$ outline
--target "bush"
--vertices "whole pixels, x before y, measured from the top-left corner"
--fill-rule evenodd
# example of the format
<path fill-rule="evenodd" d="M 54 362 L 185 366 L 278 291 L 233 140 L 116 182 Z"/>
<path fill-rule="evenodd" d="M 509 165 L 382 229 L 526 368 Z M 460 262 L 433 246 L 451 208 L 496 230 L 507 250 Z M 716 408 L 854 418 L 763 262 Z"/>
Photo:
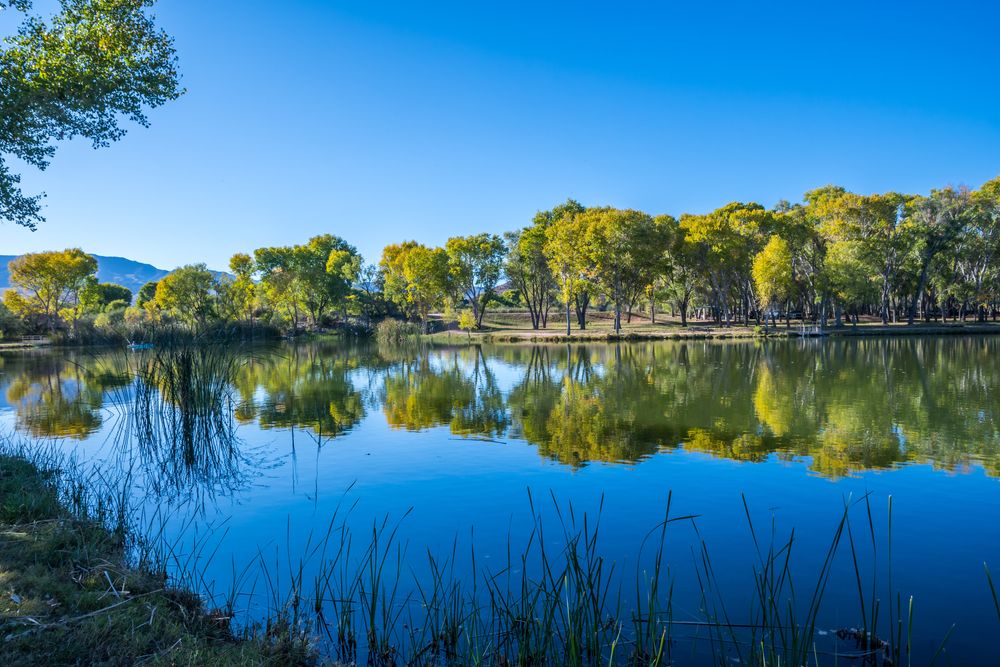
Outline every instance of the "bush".
<path fill-rule="evenodd" d="M 477 324 L 476 319 L 471 310 L 465 309 L 459 314 L 458 323 L 459 328 L 466 331 L 471 339 L 471 331 L 477 328 Z"/>
<path fill-rule="evenodd" d="M 400 320 L 394 319 L 385 319 L 376 326 L 376 339 L 379 344 L 390 345 L 398 345 L 403 343 L 410 338 L 419 335 L 420 331 L 419 327 L 415 324 Z"/>

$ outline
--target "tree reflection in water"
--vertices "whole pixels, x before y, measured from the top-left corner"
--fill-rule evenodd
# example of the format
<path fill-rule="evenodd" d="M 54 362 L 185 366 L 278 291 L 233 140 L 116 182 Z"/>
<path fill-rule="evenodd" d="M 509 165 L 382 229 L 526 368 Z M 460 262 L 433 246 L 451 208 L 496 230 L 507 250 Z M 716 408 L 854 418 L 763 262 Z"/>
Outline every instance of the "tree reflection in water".
<path fill-rule="evenodd" d="M 87 354 L 56 351 L 0 355 L 3 394 L 19 430 L 38 437 L 65 437 L 83 441 L 106 428 L 114 430 L 121 450 L 146 462 L 163 482 L 177 487 L 243 484 L 247 472 L 263 465 L 237 438 L 238 424 L 250 424 L 266 430 L 307 429 L 321 442 L 350 433 L 376 410 L 394 429 L 411 431 L 442 427 L 460 438 L 520 439 L 536 446 L 541 456 L 574 467 L 596 462 L 633 464 L 659 452 L 681 449 L 742 461 L 805 457 L 814 472 L 832 478 L 912 462 L 926 462 L 950 470 L 981 463 L 992 475 L 1000 472 L 1000 367 L 991 361 L 1000 350 L 1000 340 L 986 337 L 734 342 L 697 341 L 595 345 L 420 346 L 381 348 L 363 343 L 311 343 L 252 350 L 214 346 L 136 353 Z"/>

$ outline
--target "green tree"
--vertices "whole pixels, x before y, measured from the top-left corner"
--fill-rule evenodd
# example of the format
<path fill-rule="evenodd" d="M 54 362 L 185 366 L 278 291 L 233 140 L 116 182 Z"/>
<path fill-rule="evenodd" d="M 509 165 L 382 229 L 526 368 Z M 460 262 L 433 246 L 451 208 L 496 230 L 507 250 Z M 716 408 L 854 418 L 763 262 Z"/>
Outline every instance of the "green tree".
<path fill-rule="evenodd" d="M 182 321 L 191 325 L 205 325 L 215 313 L 215 294 L 216 282 L 214 277 L 204 264 L 197 264 L 180 267 L 166 276 L 158 282 L 155 297 L 156 304 L 163 310 L 173 314 Z"/>
<path fill-rule="evenodd" d="M 298 278 L 297 265 L 294 248 L 290 247 L 257 248 L 254 252 L 255 263 L 260 276 L 259 293 L 273 312 L 283 312 L 293 330 L 298 326 L 302 295 L 301 283 Z"/>
<path fill-rule="evenodd" d="M 141 307 L 148 303 L 152 302 L 155 298 L 156 290 L 158 283 L 157 281 L 150 281 L 142 285 L 137 295 L 136 302 L 137 306 Z"/>
<path fill-rule="evenodd" d="M 682 326 L 686 327 L 689 308 L 694 295 L 700 287 L 699 271 L 701 254 L 698 245 L 688 239 L 677 219 L 669 215 L 659 215 L 654 220 L 664 238 L 665 246 L 659 259 L 659 268 L 655 271 L 653 289 L 653 301 L 660 294 L 670 302 L 680 315 Z"/>
<path fill-rule="evenodd" d="M 691 242 L 700 245 L 703 252 L 700 260 L 705 281 L 710 290 L 717 318 L 728 326 L 731 322 L 735 305 L 745 319 L 748 315 L 752 300 L 752 280 L 751 271 L 752 259 L 763 246 L 774 226 L 774 213 L 755 203 L 744 203 L 734 202 L 705 215 L 682 215 L 680 225 Z"/>
<path fill-rule="evenodd" d="M 450 279 L 450 283 L 459 298 L 455 301 L 463 299 L 469 303 L 476 323 L 476 328 L 480 328 L 489 302 L 495 295 L 495 289 L 502 275 L 506 248 L 502 238 L 494 234 L 481 233 L 477 235 L 462 237 L 455 237 L 448 239 L 445 249 L 448 255 Z"/>
<path fill-rule="evenodd" d="M 652 280 L 654 261 L 661 256 L 664 246 L 658 242 L 652 218 L 647 214 L 634 210 L 622 210 L 611 208 L 592 208 L 579 215 L 577 221 L 580 226 L 585 275 L 605 293 L 614 306 L 614 331 L 620 333 L 622 326 L 622 312 Z"/>
<path fill-rule="evenodd" d="M 852 312 L 856 324 L 858 310 L 864 303 L 874 301 L 876 296 L 869 264 L 866 260 L 862 242 L 855 240 L 842 240 L 831 244 L 828 249 L 824 269 L 826 282 L 835 300 L 837 324 L 839 325 L 841 308 Z"/>
<path fill-rule="evenodd" d="M 331 303 L 345 315 L 348 311 L 357 301 L 355 286 L 359 281 L 364 268 L 363 259 L 353 246 L 332 250 L 327 261 L 326 272 L 330 276 L 331 296 Z"/>
<path fill-rule="evenodd" d="M 60 10 L 47 22 L 37 17 L 24 18 L 16 34 L 7 38 L 0 52 L 0 218 L 34 229 L 42 219 L 40 197 L 23 194 L 19 177 L 6 162 L 8 156 L 43 170 L 55 154 L 55 142 L 76 137 L 88 138 L 97 149 L 123 137 L 122 118 L 144 126 L 148 124 L 144 109 L 156 107 L 181 95 L 171 37 L 158 29 L 146 10 L 153 5 L 152 0 L 60 0 Z M 0 4 L 0 15 L 13 9 L 28 10 L 29 0 L 14 0 Z"/>
<path fill-rule="evenodd" d="M 4 301 L 10 310 L 24 317 L 39 316 L 51 331 L 55 329 L 60 312 L 66 308 L 76 306 L 80 292 L 97 270 L 97 260 L 77 248 L 60 251 L 30 253 L 16 258 L 9 263 L 10 281 L 14 289 L 6 291 Z"/>
<path fill-rule="evenodd" d="M 444 305 L 444 301 L 450 290 L 449 257 L 444 249 L 430 247 L 411 241 L 385 247 L 379 264 L 383 272 L 386 297 L 411 316 L 421 321 L 424 332 L 428 331 L 429 315 L 435 309 Z"/>
<path fill-rule="evenodd" d="M 285 312 L 294 329 L 298 326 L 300 310 L 304 310 L 314 326 L 318 326 L 323 317 L 333 308 L 345 309 L 361 267 L 361 258 L 356 249 L 339 237 L 327 234 L 314 237 L 302 245 L 256 249 L 254 255 L 255 265 L 260 274 L 263 295 L 274 309 Z"/>
<path fill-rule="evenodd" d="M 829 186 L 805 193 L 807 208 L 819 227 L 819 233 L 830 243 L 849 240 L 858 241 L 858 257 L 867 264 L 877 268 L 880 286 L 879 312 L 884 325 L 894 317 L 892 305 L 893 291 L 899 286 L 904 259 L 912 242 L 910 231 L 903 223 L 902 213 L 909 197 L 896 193 L 861 195 L 846 192 L 843 188 Z"/>
<path fill-rule="evenodd" d="M 360 269 L 361 259 L 356 249 L 341 238 L 330 234 L 324 234 L 312 238 L 305 244 L 293 247 L 293 269 L 299 285 L 298 292 L 314 326 L 318 325 L 325 314 L 332 308 L 342 308 Z"/>
<path fill-rule="evenodd" d="M 472 330 L 478 328 L 478 324 L 475 315 L 471 309 L 463 309 L 460 313 L 457 323 L 459 328 L 467 332 L 470 342 L 471 340 L 471 334 Z"/>
<path fill-rule="evenodd" d="M 508 252 L 505 273 L 528 308 L 533 329 L 546 328 L 553 295 L 557 287 L 557 280 L 546 253 L 547 236 L 546 231 L 553 222 L 562 218 L 584 212 L 584 207 L 571 199 L 551 210 L 536 213 L 532 225 L 516 232 L 508 233 L 507 238 Z"/>
<path fill-rule="evenodd" d="M 256 266 L 252 257 L 244 253 L 237 253 L 232 256 L 229 262 L 229 268 L 234 278 L 226 284 L 226 299 L 237 318 L 252 324 L 257 302 L 257 286 L 254 280 Z"/>
<path fill-rule="evenodd" d="M 389 308 L 384 296 L 384 276 L 380 266 L 371 264 L 366 264 L 361 267 L 355 282 L 355 289 L 358 298 L 357 303 L 359 309 L 365 320 L 366 326 L 370 327 L 374 319 L 388 314 Z"/>
<path fill-rule="evenodd" d="M 957 190 L 950 187 L 938 190 L 932 190 L 930 196 L 917 198 L 910 203 L 907 223 L 912 228 L 917 240 L 917 253 L 919 265 L 919 276 L 916 288 L 912 295 L 908 311 L 908 324 L 913 324 L 919 303 L 927 286 L 931 264 L 935 257 L 955 241 L 969 222 L 973 211 L 969 191 L 964 189 Z"/>
<path fill-rule="evenodd" d="M 120 301 L 130 304 L 133 296 L 131 290 L 118 284 L 110 283 L 98 283 L 96 276 L 88 276 L 83 287 L 80 291 L 79 300 L 82 311 L 88 313 L 103 313 L 109 304 Z"/>

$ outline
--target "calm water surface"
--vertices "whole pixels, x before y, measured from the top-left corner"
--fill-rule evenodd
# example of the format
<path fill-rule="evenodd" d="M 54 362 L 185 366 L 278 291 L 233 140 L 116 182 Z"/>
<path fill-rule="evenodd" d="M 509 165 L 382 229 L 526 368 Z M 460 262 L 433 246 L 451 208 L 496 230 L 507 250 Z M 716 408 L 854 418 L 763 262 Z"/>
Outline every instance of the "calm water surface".
<path fill-rule="evenodd" d="M 373 345 L 309 344 L 254 351 L 241 367 L 230 397 L 238 444 L 221 452 L 161 450 L 136 440 L 127 414 L 133 379 L 122 371 L 121 353 L 25 352 L 0 355 L 1 418 L 12 429 L 76 452 L 82 465 L 131 470 L 144 490 L 147 509 L 168 517 L 167 533 L 187 544 L 213 541 L 205 585 L 227 592 L 241 567 L 258 556 L 276 564 L 296 560 L 312 537 L 325 531 L 336 508 L 357 503 L 348 520 L 362 532 L 386 515 L 397 521 L 418 577 L 426 550 L 448 554 L 454 542 L 475 544 L 477 558 L 499 562 L 528 537 L 532 523 L 529 489 L 539 513 L 554 515 L 553 502 L 595 515 L 603 502 L 602 551 L 628 572 L 643 536 L 661 520 L 671 491 L 674 514 L 696 514 L 697 531 L 687 522 L 670 529 L 668 557 L 675 580 L 675 617 L 701 619 L 692 553 L 700 538 L 708 542 L 720 587 L 730 593 L 730 616 L 737 620 L 750 608 L 754 554 L 742 496 L 759 531 L 785 538 L 795 529 L 794 565 L 807 587 L 822 563 L 843 507 L 868 495 L 876 527 L 884 529 L 892 496 L 892 595 L 914 596 L 917 649 L 931 655 L 953 622 L 956 626 L 944 658 L 954 664 L 985 664 L 1000 626 L 984 576 L 983 561 L 1000 566 L 1000 339 L 984 337 L 719 343 L 706 341 L 582 346 L 499 346 L 382 350 Z M 856 585 L 847 562 L 839 560 L 820 625 L 828 630 L 859 625 Z M 865 524 L 856 523 L 859 548 L 871 567 L 872 543 Z M 885 576 L 887 534 L 877 536 L 876 570 Z M 883 575 L 877 596 L 888 601 L 891 593 Z M 257 591 L 252 581 L 238 581 L 241 592 Z M 274 566 L 275 577 L 287 576 L 287 567 Z M 264 605 L 247 594 L 248 608 Z"/>

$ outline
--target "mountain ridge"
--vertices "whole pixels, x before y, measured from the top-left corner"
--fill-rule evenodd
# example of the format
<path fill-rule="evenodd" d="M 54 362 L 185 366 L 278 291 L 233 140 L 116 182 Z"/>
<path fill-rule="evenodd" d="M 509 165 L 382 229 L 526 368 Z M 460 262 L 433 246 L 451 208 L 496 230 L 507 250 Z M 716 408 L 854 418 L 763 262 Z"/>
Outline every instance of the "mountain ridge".
<path fill-rule="evenodd" d="M 162 279 L 171 272 L 146 263 L 119 256 L 107 256 L 90 253 L 98 262 L 97 276 L 99 281 L 118 284 L 128 288 L 135 295 L 144 284 L 150 281 Z M 8 263 L 20 255 L 0 255 L 0 292 L 10 287 Z M 224 272 L 212 271 L 215 276 L 224 275 Z"/>

